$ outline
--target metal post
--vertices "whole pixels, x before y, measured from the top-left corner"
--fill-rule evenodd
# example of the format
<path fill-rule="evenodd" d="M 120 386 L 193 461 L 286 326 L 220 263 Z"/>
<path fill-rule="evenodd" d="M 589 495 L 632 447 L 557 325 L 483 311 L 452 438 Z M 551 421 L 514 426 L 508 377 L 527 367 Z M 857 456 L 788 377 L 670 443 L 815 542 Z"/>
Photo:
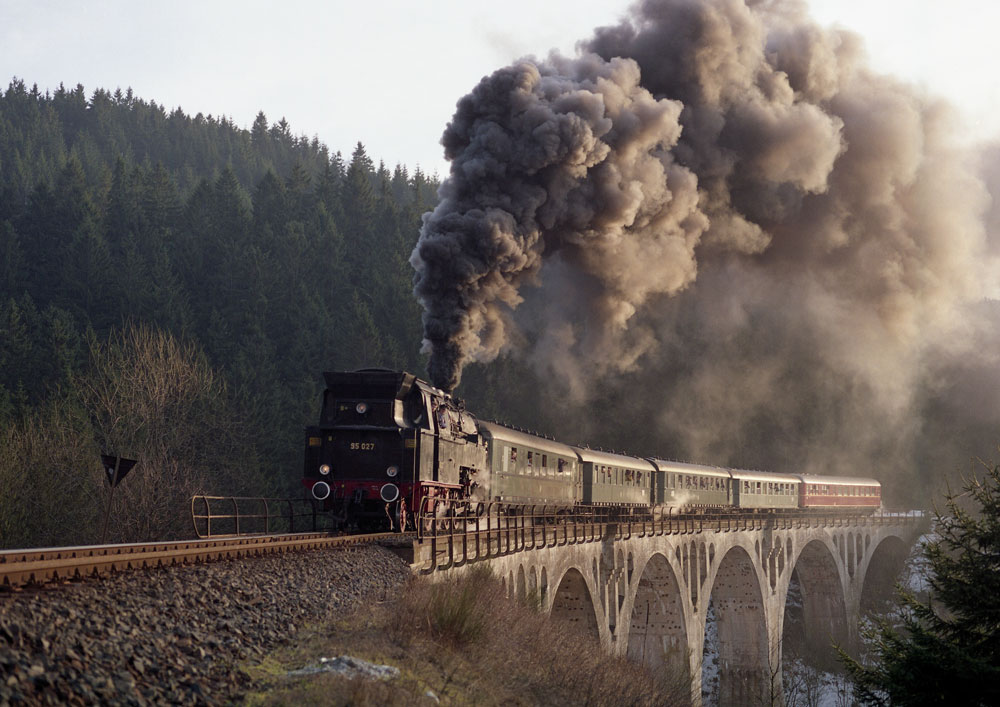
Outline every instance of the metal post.
<path fill-rule="evenodd" d="M 114 472 L 114 477 L 111 483 L 111 490 L 106 511 L 102 532 L 100 544 L 105 544 L 110 515 L 112 507 L 113 496 L 117 483 L 119 469 L 121 457 L 116 457 Z"/>

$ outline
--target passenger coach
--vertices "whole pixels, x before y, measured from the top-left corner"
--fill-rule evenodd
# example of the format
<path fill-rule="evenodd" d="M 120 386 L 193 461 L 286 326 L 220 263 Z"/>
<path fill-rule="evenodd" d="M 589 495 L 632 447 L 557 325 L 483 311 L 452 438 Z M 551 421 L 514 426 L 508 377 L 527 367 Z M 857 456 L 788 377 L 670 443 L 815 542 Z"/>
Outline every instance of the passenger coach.
<path fill-rule="evenodd" d="M 702 509 L 728 507 L 732 502 L 731 474 L 729 470 L 717 467 L 656 459 L 651 459 L 658 471 L 655 503 L 670 508 L 691 508 Z"/>
<path fill-rule="evenodd" d="M 794 509 L 798 507 L 800 478 L 795 475 L 731 469 L 733 492 L 733 505 L 738 508 L 755 510 Z"/>
<path fill-rule="evenodd" d="M 800 499 L 799 504 L 802 509 L 828 509 L 846 507 L 862 507 L 872 512 L 881 505 L 880 483 L 870 478 L 848 477 L 833 477 L 813 475 L 797 475 L 800 482 L 799 493 Z"/>

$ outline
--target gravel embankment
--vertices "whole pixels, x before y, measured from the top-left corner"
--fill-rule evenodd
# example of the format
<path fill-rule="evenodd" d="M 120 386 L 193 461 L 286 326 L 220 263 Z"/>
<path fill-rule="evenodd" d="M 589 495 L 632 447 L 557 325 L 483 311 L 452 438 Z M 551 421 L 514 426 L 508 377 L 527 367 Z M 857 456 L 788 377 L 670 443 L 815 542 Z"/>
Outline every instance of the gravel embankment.
<path fill-rule="evenodd" d="M 177 568 L 128 572 L 106 579 L 0 597 L 0 704 L 106 704 L 219 703 L 236 698 L 249 687 L 248 677 L 237 668 L 240 662 L 257 658 L 293 636 L 300 628 L 364 602 L 391 597 L 409 574 L 408 566 L 393 552 L 378 546 L 336 549 Z"/>

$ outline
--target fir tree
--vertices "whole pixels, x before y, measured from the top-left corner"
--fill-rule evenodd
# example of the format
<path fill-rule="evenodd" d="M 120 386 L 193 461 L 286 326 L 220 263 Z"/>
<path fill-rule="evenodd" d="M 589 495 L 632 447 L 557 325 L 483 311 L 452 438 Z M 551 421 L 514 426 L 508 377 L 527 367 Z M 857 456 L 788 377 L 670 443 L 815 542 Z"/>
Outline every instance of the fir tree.
<path fill-rule="evenodd" d="M 1000 516 L 1000 466 L 986 469 L 985 476 L 967 481 L 962 494 L 946 494 L 946 511 L 936 513 L 937 539 L 925 544 L 924 551 L 930 567 L 930 596 L 923 602 L 911 593 L 900 590 L 902 625 L 898 629 L 887 619 L 878 620 L 864 635 L 874 651 L 874 661 L 864 664 L 842 653 L 841 657 L 855 683 L 855 698 L 866 705 L 1000 705 Z M 970 512 L 968 506 L 979 506 Z"/>

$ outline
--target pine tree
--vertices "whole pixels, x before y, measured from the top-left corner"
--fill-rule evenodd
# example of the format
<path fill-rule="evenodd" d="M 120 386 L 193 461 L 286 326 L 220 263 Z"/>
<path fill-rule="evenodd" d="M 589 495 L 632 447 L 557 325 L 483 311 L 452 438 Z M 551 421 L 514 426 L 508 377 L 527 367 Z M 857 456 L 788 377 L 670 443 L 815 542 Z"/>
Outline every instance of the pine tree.
<path fill-rule="evenodd" d="M 975 476 L 965 484 L 963 494 L 946 494 L 945 511 L 935 514 L 938 539 L 925 543 L 924 552 L 930 567 L 930 594 L 926 602 L 901 589 L 902 626 L 898 629 L 887 619 L 878 620 L 865 636 L 874 652 L 874 660 L 863 664 L 841 652 L 841 656 L 855 684 L 855 699 L 867 705 L 1000 705 L 1000 511 L 1000 466 L 993 466 L 980 478 Z"/>

